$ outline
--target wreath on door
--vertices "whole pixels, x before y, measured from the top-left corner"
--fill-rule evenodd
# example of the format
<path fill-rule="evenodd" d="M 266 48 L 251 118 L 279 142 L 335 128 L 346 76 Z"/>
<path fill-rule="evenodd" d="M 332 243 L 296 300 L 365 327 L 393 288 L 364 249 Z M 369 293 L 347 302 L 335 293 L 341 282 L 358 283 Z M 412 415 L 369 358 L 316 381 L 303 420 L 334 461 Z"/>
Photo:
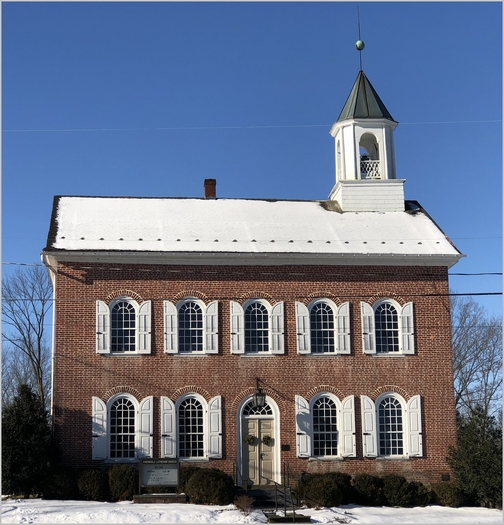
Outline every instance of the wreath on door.
<path fill-rule="evenodd" d="M 262 443 L 266 446 L 271 446 L 273 442 L 273 438 L 270 436 L 268 435 L 264 435 L 262 439 Z"/>
<path fill-rule="evenodd" d="M 254 445 L 256 438 L 255 436 L 251 434 L 247 434 L 244 439 L 245 443 L 250 446 Z"/>

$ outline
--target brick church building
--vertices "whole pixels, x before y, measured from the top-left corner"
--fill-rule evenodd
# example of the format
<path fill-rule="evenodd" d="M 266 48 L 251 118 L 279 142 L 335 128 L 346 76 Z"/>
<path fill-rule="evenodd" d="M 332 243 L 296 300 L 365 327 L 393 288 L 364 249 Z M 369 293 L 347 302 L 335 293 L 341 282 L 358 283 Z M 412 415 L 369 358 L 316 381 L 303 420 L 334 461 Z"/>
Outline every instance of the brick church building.
<path fill-rule="evenodd" d="M 217 198 L 215 179 L 204 180 L 204 198 L 160 198 L 55 196 L 46 248 L 42 255 L 54 287 L 52 415 L 55 435 L 62 448 L 64 464 L 78 467 L 137 462 L 144 457 L 168 457 L 206 467 L 215 467 L 237 476 L 237 482 L 258 485 L 280 482 L 286 468 L 291 473 L 336 471 L 374 474 L 397 473 L 421 482 L 435 482 L 450 477 L 445 455 L 456 438 L 447 270 L 463 257 L 417 201 L 404 201 L 404 180 L 396 177 L 393 132 L 397 125 L 362 70 L 330 134 L 335 138 L 336 182 L 327 200 L 309 201 Z"/>

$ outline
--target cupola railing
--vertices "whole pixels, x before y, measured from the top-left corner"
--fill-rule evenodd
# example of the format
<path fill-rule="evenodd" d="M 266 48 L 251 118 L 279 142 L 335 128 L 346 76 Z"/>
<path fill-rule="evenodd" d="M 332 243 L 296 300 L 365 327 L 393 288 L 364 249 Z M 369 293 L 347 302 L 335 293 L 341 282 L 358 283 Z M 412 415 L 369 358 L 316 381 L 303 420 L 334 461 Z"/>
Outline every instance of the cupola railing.
<path fill-rule="evenodd" d="M 381 179 L 380 166 L 380 160 L 371 160 L 365 157 L 361 157 L 360 161 L 360 165 L 361 179 Z"/>

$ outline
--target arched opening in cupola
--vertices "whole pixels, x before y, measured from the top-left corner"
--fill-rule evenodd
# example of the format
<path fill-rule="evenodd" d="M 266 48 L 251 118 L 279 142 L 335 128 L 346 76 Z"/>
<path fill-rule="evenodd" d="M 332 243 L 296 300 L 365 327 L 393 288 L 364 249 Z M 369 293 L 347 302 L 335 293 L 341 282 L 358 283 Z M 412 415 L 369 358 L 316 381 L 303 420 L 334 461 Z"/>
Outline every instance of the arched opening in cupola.
<path fill-rule="evenodd" d="M 381 179 L 379 152 L 379 146 L 376 137 L 371 133 L 364 133 L 360 138 L 359 144 L 360 166 L 360 179 Z"/>

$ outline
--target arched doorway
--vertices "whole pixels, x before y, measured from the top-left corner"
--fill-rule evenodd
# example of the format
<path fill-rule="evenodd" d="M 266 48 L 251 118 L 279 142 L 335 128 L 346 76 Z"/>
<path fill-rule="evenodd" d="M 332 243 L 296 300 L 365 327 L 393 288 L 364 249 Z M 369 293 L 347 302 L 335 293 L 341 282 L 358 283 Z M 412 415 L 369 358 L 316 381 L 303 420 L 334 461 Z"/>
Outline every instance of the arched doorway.
<path fill-rule="evenodd" d="M 269 397 L 264 407 L 255 407 L 251 398 L 247 398 L 240 406 L 238 415 L 240 432 L 238 446 L 238 463 L 241 467 L 241 484 L 256 485 L 270 485 L 279 480 L 280 449 L 279 414 L 277 404 Z"/>

